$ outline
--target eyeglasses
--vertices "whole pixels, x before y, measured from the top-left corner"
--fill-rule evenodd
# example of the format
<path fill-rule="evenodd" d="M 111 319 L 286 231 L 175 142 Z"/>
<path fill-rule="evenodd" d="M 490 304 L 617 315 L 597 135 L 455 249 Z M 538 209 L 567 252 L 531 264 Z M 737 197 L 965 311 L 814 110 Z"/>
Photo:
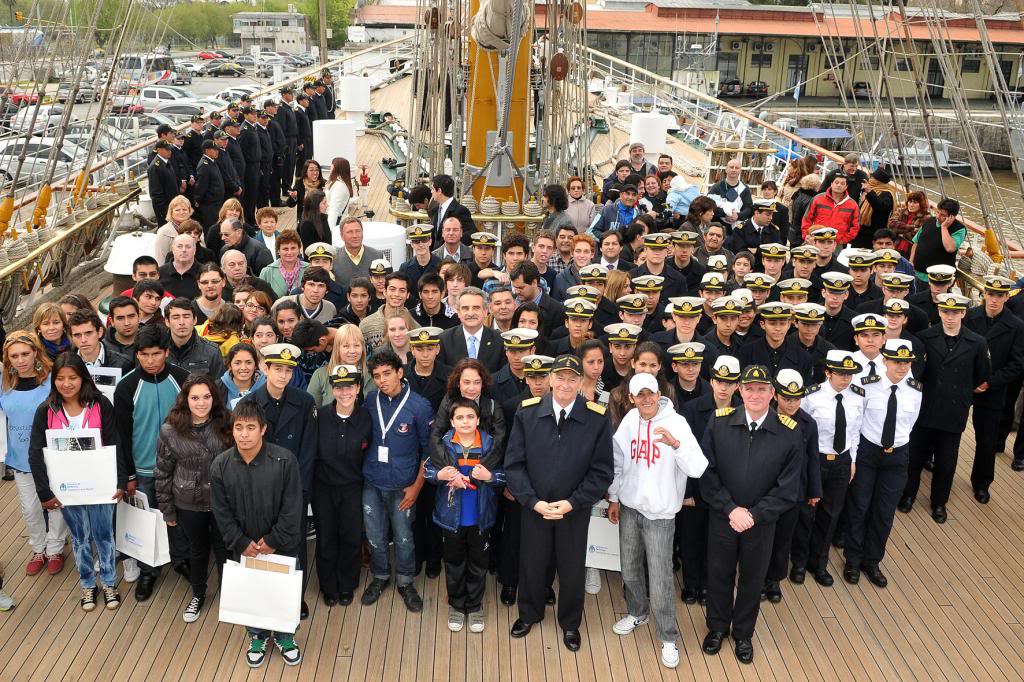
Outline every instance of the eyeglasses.
<path fill-rule="evenodd" d="M 244 304 L 244 309 L 266 311 L 266 308 L 262 305 L 249 301 Z"/>

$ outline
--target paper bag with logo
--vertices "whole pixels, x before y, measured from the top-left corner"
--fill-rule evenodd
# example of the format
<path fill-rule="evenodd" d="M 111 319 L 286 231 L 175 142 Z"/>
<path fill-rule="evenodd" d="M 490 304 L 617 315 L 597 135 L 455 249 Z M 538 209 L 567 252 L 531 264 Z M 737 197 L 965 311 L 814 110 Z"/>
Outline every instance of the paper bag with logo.
<path fill-rule="evenodd" d="M 295 633 L 300 621 L 302 582 L 302 571 L 296 570 L 294 558 L 277 555 L 259 555 L 255 558 L 242 557 L 242 562 L 227 561 L 224 567 L 220 599 L 219 621 L 270 631 Z"/>
<path fill-rule="evenodd" d="M 592 509 L 588 532 L 586 563 L 586 567 L 616 571 L 621 571 L 618 526 L 611 523 L 607 518 L 608 502 L 601 500 Z"/>
<path fill-rule="evenodd" d="M 66 506 L 94 504 L 115 504 L 113 497 L 117 489 L 116 458 L 116 448 L 109 446 L 96 449 L 78 451 L 72 450 L 53 450 L 47 447 L 42 448 L 51 488 L 59 501 Z"/>
<path fill-rule="evenodd" d="M 167 536 L 167 526 L 158 510 L 140 508 L 141 500 L 122 500 L 117 504 L 115 549 L 153 567 L 169 563 L 169 544 Z"/>

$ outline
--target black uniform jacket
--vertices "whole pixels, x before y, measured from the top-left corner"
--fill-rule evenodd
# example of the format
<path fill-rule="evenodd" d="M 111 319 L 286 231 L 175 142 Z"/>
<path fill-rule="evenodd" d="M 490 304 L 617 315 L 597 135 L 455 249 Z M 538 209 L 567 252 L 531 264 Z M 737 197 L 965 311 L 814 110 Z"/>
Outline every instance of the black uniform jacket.
<path fill-rule="evenodd" d="M 589 514 L 591 507 L 605 495 L 613 479 L 612 430 L 604 407 L 578 397 L 560 428 L 556 423 L 553 408 L 553 399 L 550 394 L 541 398 L 531 398 L 523 401 L 512 425 L 504 464 L 509 490 L 522 505 L 531 510 L 538 501 L 554 502 L 567 499 L 574 512 Z"/>
<path fill-rule="evenodd" d="M 310 495 L 317 443 L 317 411 L 314 400 L 306 391 L 287 386 L 283 394 L 280 412 L 275 424 L 269 424 L 265 436 L 265 441 L 284 447 L 294 453 L 299 463 L 304 496 L 308 500 Z M 266 412 L 273 401 L 265 385 L 247 394 L 244 399 L 257 401 Z"/>
<path fill-rule="evenodd" d="M 925 358 L 922 381 L 924 385 L 922 405 L 916 427 L 933 428 L 942 431 L 960 433 L 964 430 L 976 387 L 989 379 L 991 370 L 987 344 L 985 338 L 963 326 L 952 349 L 948 350 L 944 333 L 941 324 L 924 330 L 918 336 L 923 347 Z"/>
<path fill-rule="evenodd" d="M 369 413 L 360 405 L 355 405 L 353 412 L 348 418 L 342 419 L 337 413 L 336 402 L 333 401 L 318 411 L 317 428 L 318 444 L 314 469 L 315 480 L 319 483 L 334 486 L 362 484 L 363 479 L 362 472 L 365 456 L 372 434 L 372 427 Z"/>
<path fill-rule="evenodd" d="M 804 456 L 804 443 L 795 420 L 779 416 L 771 409 L 759 428 L 752 435 L 746 422 L 746 410 L 742 407 L 717 410 L 702 439 L 701 448 L 710 463 L 700 480 L 701 493 L 713 511 L 727 516 L 737 507 L 748 508 L 756 523 L 771 523 L 798 501 Z"/>
<path fill-rule="evenodd" d="M 974 395 L 974 405 L 986 407 L 998 407 L 1003 405 L 1006 399 L 1007 386 L 1020 378 L 1024 370 L 1024 322 L 1006 308 L 989 322 L 983 306 L 978 306 L 968 311 L 963 324 L 986 339 L 990 356 L 992 371 L 988 381 L 988 390 Z"/>
<path fill-rule="evenodd" d="M 777 363 L 773 359 L 774 355 L 768 344 L 767 340 L 763 337 L 743 345 L 740 349 L 738 358 L 742 367 L 750 365 L 762 365 L 768 368 L 773 376 L 781 369 L 785 368 L 797 370 L 804 379 L 805 385 L 812 383 L 813 369 L 813 362 L 810 354 L 802 348 L 795 336 L 791 335 L 786 337 L 779 349 Z"/>

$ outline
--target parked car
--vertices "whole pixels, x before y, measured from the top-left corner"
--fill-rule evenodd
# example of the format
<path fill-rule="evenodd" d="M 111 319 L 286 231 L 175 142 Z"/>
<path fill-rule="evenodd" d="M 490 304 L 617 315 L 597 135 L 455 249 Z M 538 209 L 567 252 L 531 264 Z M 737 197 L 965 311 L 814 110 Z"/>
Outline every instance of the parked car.
<path fill-rule="evenodd" d="M 193 116 L 200 115 L 205 115 L 210 111 L 210 107 L 204 105 L 196 102 L 181 101 L 158 105 L 152 109 L 153 113 L 159 114 L 171 119 L 175 125 L 180 123 L 189 121 Z"/>
<path fill-rule="evenodd" d="M 229 76 L 240 77 L 245 74 L 243 67 L 236 62 L 231 62 L 225 61 L 214 66 L 207 70 L 207 75 L 215 77 L 222 76 Z"/>
<path fill-rule="evenodd" d="M 215 95 L 216 99 L 226 102 L 238 101 L 244 95 L 253 96 L 263 88 L 258 85 L 238 85 L 226 88 Z"/>
<path fill-rule="evenodd" d="M 21 136 L 0 140 L 0 185 L 5 190 L 10 188 L 17 162 L 24 149 L 25 159 L 17 182 L 18 186 L 34 186 L 42 181 L 48 165 L 50 153 L 57 141 L 52 137 L 33 137 L 27 141 Z M 84 151 L 69 142 L 63 142 L 56 155 L 55 178 L 68 175 L 81 168 L 84 161 Z"/>
<path fill-rule="evenodd" d="M 154 135 L 157 127 L 164 124 L 174 126 L 174 120 L 162 114 L 154 113 L 142 113 L 135 115 L 107 116 L 103 121 L 107 126 L 121 131 L 129 138 L 136 140 Z"/>
<path fill-rule="evenodd" d="M 851 91 L 851 96 L 855 99 L 860 98 L 865 99 L 870 98 L 872 90 L 870 83 L 862 81 L 854 82 Z"/>
<path fill-rule="evenodd" d="M 747 85 L 745 93 L 748 97 L 752 97 L 756 98 L 765 97 L 768 95 L 768 84 L 763 81 L 753 81 Z"/>
<path fill-rule="evenodd" d="M 187 72 L 191 77 L 195 77 L 201 75 L 205 67 L 205 62 L 189 61 L 176 61 L 175 66 L 176 70 Z"/>
<path fill-rule="evenodd" d="M 22 106 L 28 104 L 36 104 L 38 101 L 38 94 L 18 91 L 13 88 L 5 87 L 0 87 L 0 99 L 6 99 L 18 106 Z"/>
<path fill-rule="evenodd" d="M 718 97 L 730 97 L 741 96 L 743 93 L 743 86 L 742 81 L 736 78 L 731 78 L 720 82 Z"/>
<path fill-rule="evenodd" d="M 246 69 L 253 69 L 256 63 L 252 56 L 246 55 L 242 55 L 244 56 L 236 57 L 231 60 Z"/>
<path fill-rule="evenodd" d="M 62 120 L 65 108 L 64 104 L 43 104 L 38 107 L 38 114 L 36 114 L 36 107 L 21 107 L 8 123 L 8 127 L 19 132 L 24 132 L 30 129 L 37 131 L 49 131 L 62 124 Z M 78 121 L 77 117 L 71 116 L 71 122 Z"/>
<path fill-rule="evenodd" d="M 92 82 L 81 81 L 78 85 L 78 91 L 75 93 L 74 102 L 79 103 L 99 101 L 99 93 Z M 62 103 L 67 102 L 71 95 L 74 85 L 73 83 L 65 81 L 60 83 L 54 98 L 57 101 Z"/>
<path fill-rule="evenodd" d="M 224 51 L 212 49 L 214 50 L 202 50 L 197 55 L 198 58 L 203 60 L 218 59 L 228 59 L 233 56 Z"/>

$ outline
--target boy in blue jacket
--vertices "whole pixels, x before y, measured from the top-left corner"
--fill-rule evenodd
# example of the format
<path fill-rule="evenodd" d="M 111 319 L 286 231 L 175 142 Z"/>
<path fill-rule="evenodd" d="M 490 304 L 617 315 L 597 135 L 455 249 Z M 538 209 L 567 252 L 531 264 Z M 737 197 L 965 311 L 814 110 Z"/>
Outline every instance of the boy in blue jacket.
<path fill-rule="evenodd" d="M 447 484 L 447 492 L 440 491 L 435 498 L 434 522 L 443 529 L 445 573 L 449 604 L 448 628 L 454 632 L 462 631 L 468 611 L 471 632 L 479 633 L 484 630 L 484 613 L 482 604 L 488 565 L 488 536 L 496 518 L 497 497 L 493 488 L 503 486 L 505 481 L 491 435 L 479 429 L 480 417 L 476 401 L 462 398 L 454 401 L 451 411 L 452 427 L 443 438 L 443 452 L 432 456 L 425 464 L 424 478 L 437 486 Z"/>

